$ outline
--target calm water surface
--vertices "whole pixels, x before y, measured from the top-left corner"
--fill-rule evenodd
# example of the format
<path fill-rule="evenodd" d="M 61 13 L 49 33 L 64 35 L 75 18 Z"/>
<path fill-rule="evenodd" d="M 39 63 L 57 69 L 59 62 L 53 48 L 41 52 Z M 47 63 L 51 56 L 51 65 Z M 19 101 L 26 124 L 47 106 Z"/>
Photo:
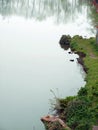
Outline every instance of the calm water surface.
<path fill-rule="evenodd" d="M 49 99 L 53 99 L 53 94 L 49 91 L 52 90 L 60 97 L 65 97 L 71 95 L 76 95 L 79 88 L 85 84 L 84 79 L 84 74 L 81 66 L 78 64 L 76 59 L 78 56 L 74 54 L 68 54 L 68 52 L 60 48 L 59 41 L 62 34 L 69 34 L 72 36 L 77 34 L 88 37 L 93 35 L 90 30 L 91 28 L 90 21 L 87 17 L 87 10 L 90 11 L 88 6 L 83 2 L 81 3 L 77 0 L 62 1 L 60 0 L 9 0 L 0 1 L 0 130 L 44 130 L 44 127 L 40 120 L 41 117 L 49 113 L 50 103 Z M 76 62 L 70 62 L 70 59 L 74 59 Z"/>

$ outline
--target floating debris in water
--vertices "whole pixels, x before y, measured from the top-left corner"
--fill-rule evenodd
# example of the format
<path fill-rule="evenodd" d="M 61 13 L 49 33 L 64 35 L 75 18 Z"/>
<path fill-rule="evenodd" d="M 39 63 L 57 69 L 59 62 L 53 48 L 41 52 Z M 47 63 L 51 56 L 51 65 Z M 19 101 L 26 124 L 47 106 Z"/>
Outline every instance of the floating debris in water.
<path fill-rule="evenodd" d="M 74 59 L 70 59 L 71 62 L 74 62 Z"/>

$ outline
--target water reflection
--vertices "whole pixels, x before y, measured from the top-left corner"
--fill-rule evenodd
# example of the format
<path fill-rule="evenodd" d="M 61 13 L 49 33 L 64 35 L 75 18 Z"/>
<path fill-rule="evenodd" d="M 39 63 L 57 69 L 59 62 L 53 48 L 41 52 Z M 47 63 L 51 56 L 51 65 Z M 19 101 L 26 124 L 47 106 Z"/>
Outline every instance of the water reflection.
<path fill-rule="evenodd" d="M 71 20 L 76 20 L 80 13 L 84 12 L 85 15 L 85 11 L 89 10 L 89 6 L 87 6 L 87 2 L 91 1 L 89 0 L 90 1 L 86 0 L 0 0 L 0 13 L 3 17 L 4 19 L 7 15 L 7 17 L 13 15 L 23 16 L 24 17 L 25 15 L 25 18 L 32 18 L 32 17 L 38 20 L 42 20 L 46 18 L 51 16 L 55 16 L 56 20 L 58 23 L 61 22 L 69 22 Z"/>

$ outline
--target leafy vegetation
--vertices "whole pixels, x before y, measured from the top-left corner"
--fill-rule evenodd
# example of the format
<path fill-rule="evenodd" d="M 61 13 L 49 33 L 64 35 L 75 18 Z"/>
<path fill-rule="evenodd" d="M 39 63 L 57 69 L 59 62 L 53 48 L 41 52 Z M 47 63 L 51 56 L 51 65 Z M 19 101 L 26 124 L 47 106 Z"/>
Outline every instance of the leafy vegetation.
<path fill-rule="evenodd" d="M 82 37 L 78 36 L 74 36 L 71 41 L 71 47 L 76 53 L 81 54 L 80 56 L 84 65 L 87 69 L 87 74 L 85 79 L 86 81 L 86 85 L 80 89 L 77 95 L 78 96 L 72 97 L 68 97 L 64 99 L 59 99 L 59 106 L 60 107 L 56 108 L 57 112 L 60 116 L 67 124 L 73 130 L 92 130 L 92 126 L 94 125 L 98 125 L 98 45 L 96 45 L 95 38 L 83 39 Z"/>

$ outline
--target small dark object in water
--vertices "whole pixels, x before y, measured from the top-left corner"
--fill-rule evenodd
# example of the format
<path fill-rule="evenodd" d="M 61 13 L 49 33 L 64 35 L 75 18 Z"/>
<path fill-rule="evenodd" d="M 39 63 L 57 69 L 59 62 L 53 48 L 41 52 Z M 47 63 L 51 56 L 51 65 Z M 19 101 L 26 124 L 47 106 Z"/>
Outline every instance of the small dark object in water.
<path fill-rule="evenodd" d="M 72 52 L 67 52 L 70 54 L 72 54 Z"/>
<path fill-rule="evenodd" d="M 74 62 L 74 59 L 70 59 L 71 62 Z"/>

